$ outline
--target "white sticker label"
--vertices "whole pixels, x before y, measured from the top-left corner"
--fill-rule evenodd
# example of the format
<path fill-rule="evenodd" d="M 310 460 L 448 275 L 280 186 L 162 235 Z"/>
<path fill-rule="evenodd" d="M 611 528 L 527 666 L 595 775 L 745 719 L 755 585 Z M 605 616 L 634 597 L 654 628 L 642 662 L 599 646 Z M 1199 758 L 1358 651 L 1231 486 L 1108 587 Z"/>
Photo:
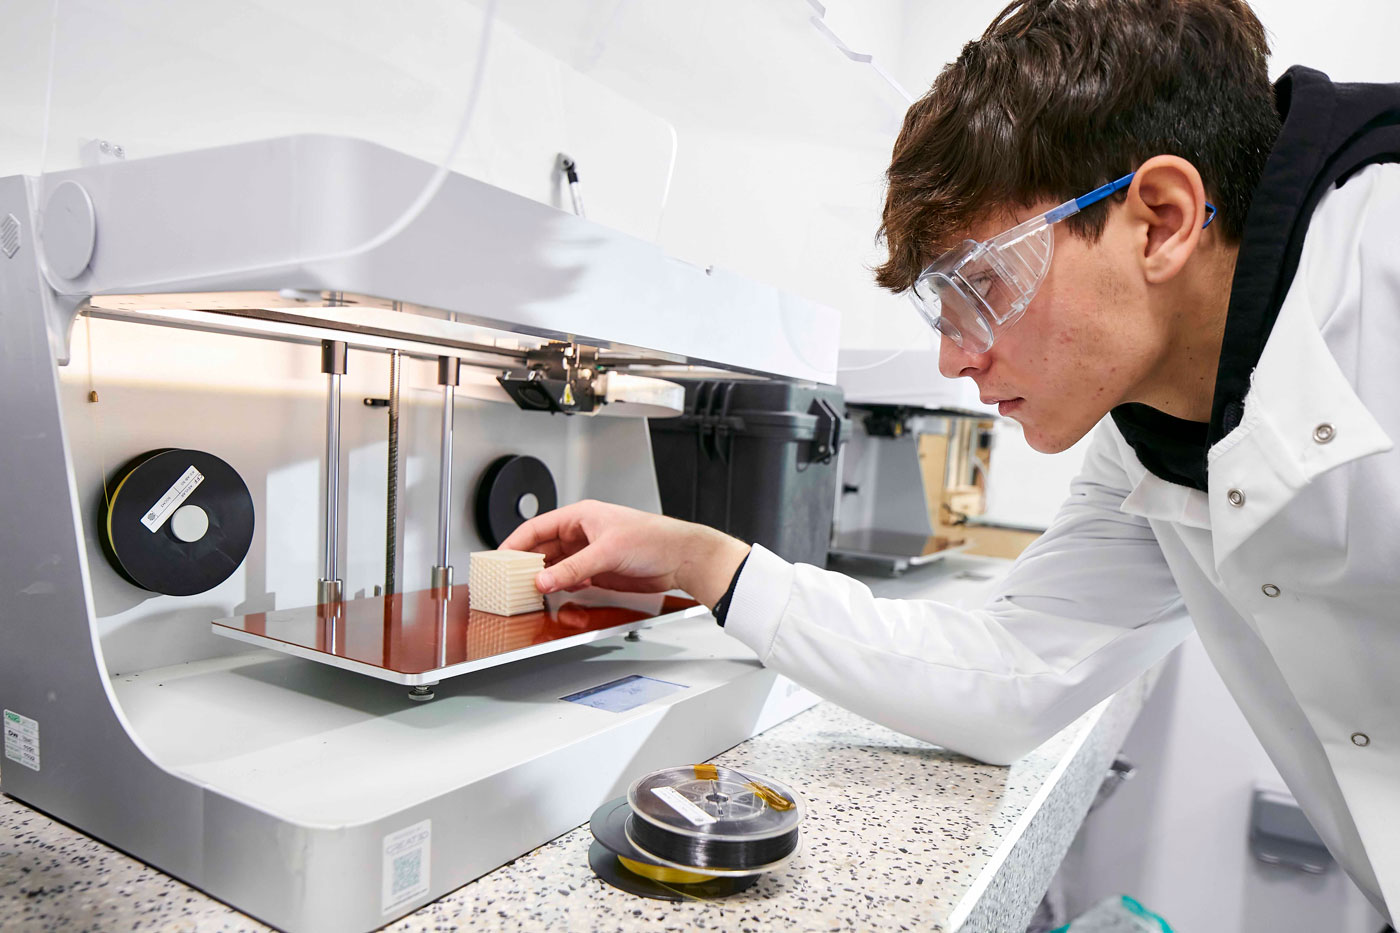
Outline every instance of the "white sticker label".
<path fill-rule="evenodd" d="M 20 715 L 9 710 L 3 710 L 4 745 L 6 757 L 36 771 L 40 770 L 39 727 L 37 721 Z"/>
<path fill-rule="evenodd" d="M 154 533 L 160 529 L 167 519 L 189 496 L 202 482 L 204 477 L 192 464 L 142 518 L 141 523 Z"/>
<path fill-rule="evenodd" d="M 715 818 L 701 809 L 674 789 L 669 787 L 652 788 L 653 793 L 680 815 L 696 826 L 708 825 L 717 822 Z"/>
<path fill-rule="evenodd" d="M 425 820 L 420 823 L 386 836 L 383 842 L 383 867 L 382 912 L 387 913 L 409 902 L 428 894 L 430 887 L 430 860 L 431 820 Z"/>

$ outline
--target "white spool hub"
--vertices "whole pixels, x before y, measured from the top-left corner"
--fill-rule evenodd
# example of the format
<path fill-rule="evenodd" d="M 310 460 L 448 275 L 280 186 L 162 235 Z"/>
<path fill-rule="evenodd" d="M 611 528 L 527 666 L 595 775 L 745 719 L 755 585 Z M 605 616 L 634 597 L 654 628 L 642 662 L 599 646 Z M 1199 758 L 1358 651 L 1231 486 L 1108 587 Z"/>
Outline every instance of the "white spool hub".
<path fill-rule="evenodd" d="M 205 510 L 197 505 L 187 504 L 176 510 L 171 516 L 170 520 L 171 530 L 175 537 L 184 543 L 192 543 L 201 540 L 209 530 L 209 517 Z"/>

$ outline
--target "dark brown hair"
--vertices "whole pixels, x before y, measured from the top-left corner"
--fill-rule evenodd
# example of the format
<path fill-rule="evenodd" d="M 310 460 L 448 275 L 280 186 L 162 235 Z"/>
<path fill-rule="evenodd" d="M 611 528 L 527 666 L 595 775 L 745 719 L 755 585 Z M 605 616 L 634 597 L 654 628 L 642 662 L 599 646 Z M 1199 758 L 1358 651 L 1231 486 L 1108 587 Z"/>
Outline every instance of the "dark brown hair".
<path fill-rule="evenodd" d="M 929 92 L 909 109 L 893 152 L 881 233 L 889 248 L 889 260 L 876 270 L 879 285 L 897 291 L 909 288 L 923 268 L 979 220 L 996 211 L 1077 197 L 1132 171 L 1152 155 L 1174 154 L 1195 164 L 1220 215 L 1214 223 L 1231 242 L 1239 241 L 1254 188 L 1280 128 L 1267 71 L 1268 46 L 1264 28 L 1244 0 L 1015 0 L 939 74 Z M 1096 205 L 1066 221 L 1072 233 L 1096 241 L 1104 229 L 1107 208 Z"/>

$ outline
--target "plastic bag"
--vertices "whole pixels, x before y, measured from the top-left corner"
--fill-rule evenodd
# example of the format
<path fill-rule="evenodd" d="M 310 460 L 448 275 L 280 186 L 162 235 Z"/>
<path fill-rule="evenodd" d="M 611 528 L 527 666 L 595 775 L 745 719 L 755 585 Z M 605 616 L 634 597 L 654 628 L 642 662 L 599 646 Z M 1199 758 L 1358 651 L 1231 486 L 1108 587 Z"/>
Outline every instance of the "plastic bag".
<path fill-rule="evenodd" d="M 1104 899 L 1071 923 L 1056 929 L 1051 933 L 1174 933 L 1166 920 L 1145 908 L 1133 898 L 1126 896 L 1116 896 Z"/>

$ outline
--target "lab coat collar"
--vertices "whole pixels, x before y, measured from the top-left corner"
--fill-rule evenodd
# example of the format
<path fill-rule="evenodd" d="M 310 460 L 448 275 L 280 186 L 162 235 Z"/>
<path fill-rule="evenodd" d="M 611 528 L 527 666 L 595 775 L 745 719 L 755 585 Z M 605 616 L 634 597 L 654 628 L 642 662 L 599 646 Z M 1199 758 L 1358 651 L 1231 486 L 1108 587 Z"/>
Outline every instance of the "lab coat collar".
<path fill-rule="evenodd" d="M 1144 469 L 1142 477 L 1121 504 L 1120 511 L 1149 519 L 1161 520 L 1189 527 L 1206 529 L 1210 528 L 1210 516 L 1207 496 L 1205 492 L 1167 481 Z"/>
<path fill-rule="evenodd" d="M 1317 315 L 1305 287 L 1294 286 L 1289 291 L 1250 383 L 1241 423 L 1208 451 L 1208 511 L 1217 568 L 1317 476 L 1356 459 L 1392 449 L 1392 442 L 1352 388 L 1322 336 Z"/>

